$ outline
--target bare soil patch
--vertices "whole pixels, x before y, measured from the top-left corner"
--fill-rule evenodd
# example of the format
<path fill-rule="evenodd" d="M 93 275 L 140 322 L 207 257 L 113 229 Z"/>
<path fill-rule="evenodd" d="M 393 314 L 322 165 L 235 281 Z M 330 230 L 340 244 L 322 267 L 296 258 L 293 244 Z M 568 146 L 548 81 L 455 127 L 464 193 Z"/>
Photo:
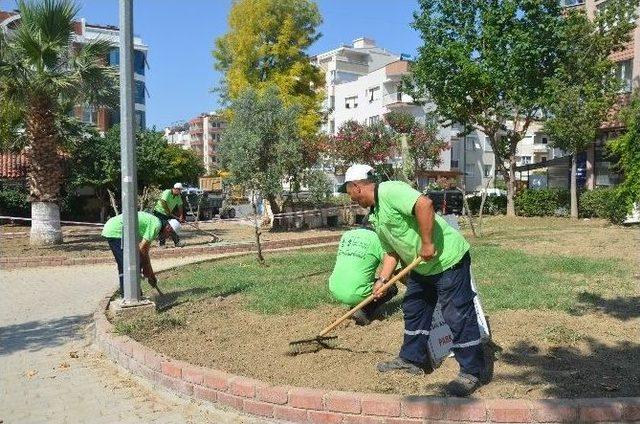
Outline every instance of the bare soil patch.
<path fill-rule="evenodd" d="M 61 245 L 36 247 L 30 246 L 28 237 L 29 227 L 9 225 L 1 225 L 0 230 L 0 257 L 64 256 L 69 257 L 89 257 L 112 256 L 108 246 L 100 235 L 101 227 L 77 226 L 64 226 L 63 231 L 64 243 Z M 255 241 L 254 230 L 252 226 L 231 221 L 221 220 L 199 224 L 201 229 L 219 235 L 222 239 L 221 243 L 210 244 L 212 237 L 197 231 L 189 225 L 184 224 L 181 239 L 188 247 L 245 243 L 251 243 Z M 321 229 L 314 229 L 295 232 L 274 232 L 264 231 L 261 240 L 266 241 L 287 240 L 333 234 L 341 230 Z M 162 248 L 155 241 L 151 256 L 153 260 L 153 250 Z M 169 240 L 165 248 L 174 249 L 173 243 Z M 23 237 L 16 237 L 16 233 L 23 233 Z"/>
<path fill-rule="evenodd" d="M 293 357 L 287 355 L 289 341 L 313 336 L 328 323 L 343 314 L 344 308 L 327 306 L 274 317 L 244 310 L 242 294 L 222 299 L 207 299 L 175 307 L 170 313 L 183 325 L 160 331 L 136 333 L 132 335 L 155 350 L 184 361 L 258 379 L 279 385 L 290 385 L 337 390 L 402 394 L 440 395 L 443 385 L 456 375 L 458 367 L 454 359 L 447 359 L 443 365 L 431 374 L 419 377 L 399 373 L 379 374 L 375 367 L 377 362 L 390 359 L 396 355 L 402 340 L 403 325 L 400 312 L 366 327 L 355 326 L 351 323 L 341 326 L 335 333 L 339 340 L 337 348 Z M 505 350 L 495 364 L 495 376 L 492 383 L 481 388 L 474 396 L 480 398 L 512 398 L 605 397 L 636 396 L 640 393 L 640 346 L 637 342 L 640 331 L 638 319 L 620 320 L 599 312 L 577 317 L 560 312 L 540 311 L 500 311 L 490 316 L 495 341 Z"/>

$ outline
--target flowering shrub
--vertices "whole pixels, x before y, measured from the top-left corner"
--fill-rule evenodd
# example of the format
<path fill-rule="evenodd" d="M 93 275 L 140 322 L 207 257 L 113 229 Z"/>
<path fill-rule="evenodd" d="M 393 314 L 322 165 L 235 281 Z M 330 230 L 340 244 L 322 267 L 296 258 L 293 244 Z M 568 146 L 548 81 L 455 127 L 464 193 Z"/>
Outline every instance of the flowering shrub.
<path fill-rule="evenodd" d="M 414 169 L 415 171 L 431 169 L 441 164 L 441 160 L 440 153 L 450 148 L 450 144 L 438 137 L 437 126 L 432 123 L 424 125 L 415 125 L 410 131 L 408 139 L 409 154 L 413 159 L 415 164 Z"/>
<path fill-rule="evenodd" d="M 406 134 L 410 132 L 414 127 L 416 123 L 414 116 L 410 114 L 405 112 L 391 111 L 385 115 L 385 120 L 390 127 L 395 131 L 401 134 Z"/>
<path fill-rule="evenodd" d="M 360 163 L 375 164 L 384 162 L 389 158 L 396 145 L 395 134 L 382 123 L 376 123 L 368 126 L 364 126 L 356 121 L 351 120 L 344 123 L 340 128 L 337 134 L 332 138 L 331 147 L 332 153 L 335 158 L 342 161 L 347 164 Z"/>

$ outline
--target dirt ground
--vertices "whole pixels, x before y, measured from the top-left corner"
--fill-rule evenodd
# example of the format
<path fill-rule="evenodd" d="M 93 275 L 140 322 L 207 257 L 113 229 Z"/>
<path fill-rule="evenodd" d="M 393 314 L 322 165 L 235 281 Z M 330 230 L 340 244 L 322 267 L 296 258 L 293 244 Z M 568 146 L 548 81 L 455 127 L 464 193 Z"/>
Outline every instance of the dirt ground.
<path fill-rule="evenodd" d="M 64 241 L 63 245 L 38 247 L 30 246 L 28 237 L 29 227 L 12 225 L 1 225 L 0 230 L 0 257 L 43 256 L 92 257 L 111 255 L 108 245 L 100 235 L 101 227 L 75 226 L 63 226 L 63 235 Z M 246 222 L 223 220 L 214 221 L 200 224 L 201 229 L 215 234 L 223 238 L 219 245 L 251 242 L 255 241 L 254 230 L 250 223 Z M 334 234 L 340 229 L 317 229 L 294 232 L 275 232 L 263 231 L 261 241 L 269 241 L 300 238 Z M 197 231 L 189 225 L 183 224 L 181 240 L 187 243 L 185 247 L 194 246 L 208 246 L 213 238 Z M 172 241 L 168 241 L 166 249 L 174 249 Z M 153 248 L 160 249 L 156 241 Z"/>
<path fill-rule="evenodd" d="M 284 315 L 264 315 L 246 310 L 242 293 L 224 298 L 209 298 L 168 308 L 164 315 L 172 317 L 181 325 L 137 328 L 130 335 L 153 348 L 168 355 L 194 364 L 207 366 L 281 385 L 291 385 L 338 390 L 402 394 L 441 395 L 443 385 L 457 374 L 457 363 L 451 358 L 431 374 L 417 377 L 400 373 L 378 374 L 375 363 L 396 357 L 402 340 L 403 326 L 398 297 L 387 309 L 384 319 L 374 321 L 369 327 L 358 327 L 350 322 L 337 328 L 338 348 L 295 356 L 288 356 L 288 341 L 312 337 L 346 310 L 339 306 L 325 306 Z M 640 389 L 640 287 L 629 296 L 599 299 L 579 315 L 547 310 L 499 310 L 489 317 L 494 340 L 503 350 L 496 361 L 494 380 L 473 395 L 479 398 L 553 398 L 638 396 Z M 533 253 L 620 259 L 637 267 L 640 248 L 640 229 L 616 227 L 602 221 L 570 221 L 566 219 L 491 217 L 484 223 L 484 237 L 471 243 L 489 243 Z M 471 234 L 466 228 L 462 230 L 469 239 Z"/>
<path fill-rule="evenodd" d="M 374 321 L 369 327 L 360 327 L 350 323 L 341 326 L 336 332 L 338 343 L 335 349 L 293 356 L 287 355 L 290 340 L 312 337 L 322 328 L 345 311 L 339 307 L 323 307 L 286 316 L 268 316 L 245 311 L 240 294 L 222 299 L 209 299 L 177 306 L 171 310 L 171 315 L 180 317 L 181 326 L 150 334 L 133 334 L 147 345 L 170 356 L 198 365 L 207 366 L 277 384 L 351 391 L 427 395 L 440 395 L 443 385 L 457 374 L 457 362 L 448 358 L 443 365 L 431 374 L 418 377 L 401 373 L 379 374 L 375 367 L 377 362 L 394 358 L 401 343 L 403 328 L 400 313 L 396 311 L 386 319 Z M 495 366 L 495 376 L 492 383 L 481 388 L 474 396 L 480 398 L 499 398 L 614 397 L 635 396 L 640 392 L 640 345 L 635 342 L 640 334 L 637 307 L 640 301 L 635 299 L 635 311 L 629 310 L 629 317 L 616 318 L 603 311 L 577 317 L 560 312 L 538 311 L 502 311 L 489 317 L 494 339 L 503 350 Z"/>

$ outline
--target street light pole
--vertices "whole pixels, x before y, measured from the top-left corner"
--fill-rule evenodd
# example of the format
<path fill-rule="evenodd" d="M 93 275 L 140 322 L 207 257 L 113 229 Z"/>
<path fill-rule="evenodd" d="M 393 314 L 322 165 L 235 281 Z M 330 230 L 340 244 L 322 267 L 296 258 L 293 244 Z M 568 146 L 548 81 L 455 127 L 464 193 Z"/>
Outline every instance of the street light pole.
<path fill-rule="evenodd" d="M 137 179 L 136 150 L 133 125 L 134 114 L 133 89 L 133 0 L 119 0 L 120 38 L 120 130 L 121 152 L 121 176 L 123 223 L 123 242 L 124 304 L 140 302 L 140 264 L 137 235 L 138 231 L 137 208 Z"/>

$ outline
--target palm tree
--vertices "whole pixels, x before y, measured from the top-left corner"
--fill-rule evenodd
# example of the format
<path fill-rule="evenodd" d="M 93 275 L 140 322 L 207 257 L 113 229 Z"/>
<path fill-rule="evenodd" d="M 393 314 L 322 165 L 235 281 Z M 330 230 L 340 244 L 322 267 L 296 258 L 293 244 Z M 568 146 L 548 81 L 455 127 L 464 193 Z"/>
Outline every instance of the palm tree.
<path fill-rule="evenodd" d="M 19 5 L 20 21 L 16 29 L 7 35 L 0 54 L 0 78 L 3 88 L 3 95 L 22 108 L 24 115 L 24 130 L 27 143 L 26 151 L 30 161 L 28 177 L 30 193 L 32 222 L 30 243 L 37 245 L 57 244 L 62 242 L 62 234 L 60 226 L 60 210 L 57 203 L 64 177 L 61 161 L 62 146 L 64 142 L 61 130 L 62 121 L 68 120 L 68 104 L 89 104 L 99 106 L 114 106 L 117 99 L 117 73 L 106 62 L 107 53 L 113 46 L 103 39 L 84 44 L 74 43 L 74 19 L 79 9 L 72 0 L 51 0 L 29 1 L 20 0 Z"/>

